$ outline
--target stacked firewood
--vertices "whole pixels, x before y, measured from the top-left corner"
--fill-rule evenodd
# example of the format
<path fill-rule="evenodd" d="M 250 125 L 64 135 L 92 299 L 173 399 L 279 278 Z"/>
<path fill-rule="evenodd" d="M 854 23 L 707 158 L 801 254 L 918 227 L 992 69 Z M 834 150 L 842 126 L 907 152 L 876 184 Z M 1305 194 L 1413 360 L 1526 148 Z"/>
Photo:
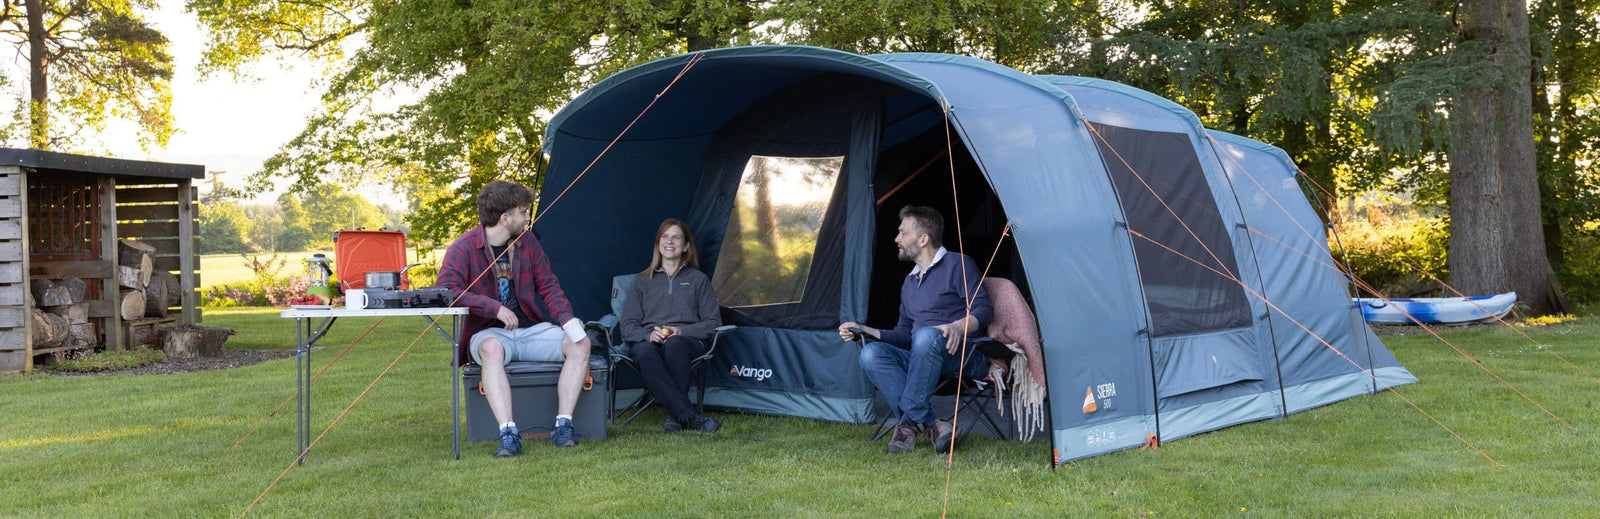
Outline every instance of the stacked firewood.
<path fill-rule="evenodd" d="M 85 347 L 97 345 L 99 335 L 96 325 L 89 320 L 87 304 L 85 300 L 87 285 L 82 279 L 72 276 L 65 276 L 58 280 L 36 279 L 31 282 L 30 292 L 35 304 L 32 314 L 32 342 L 35 349 L 60 346 Z"/>
<path fill-rule="evenodd" d="M 167 317 L 169 307 L 178 303 L 180 295 L 178 279 L 170 273 L 153 269 L 153 254 L 155 250 L 152 246 L 136 241 L 118 240 L 118 265 L 115 279 L 121 288 L 116 304 L 122 320 L 129 321 L 150 317 Z"/>

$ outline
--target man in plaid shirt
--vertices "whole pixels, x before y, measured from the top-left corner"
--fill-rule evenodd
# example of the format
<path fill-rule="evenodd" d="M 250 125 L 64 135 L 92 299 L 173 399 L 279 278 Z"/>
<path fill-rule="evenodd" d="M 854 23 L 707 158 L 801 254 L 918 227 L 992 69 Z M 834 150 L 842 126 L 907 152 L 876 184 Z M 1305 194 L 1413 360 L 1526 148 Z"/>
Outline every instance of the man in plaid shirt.
<path fill-rule="evenodd" d="M 528 229 L 533 192 L 519 183 L 497 180 L 485 185 L 477 199 L 480 226 L 464 233 L 449 246 L 440 268 L 437 284 L 460 294 L 457 304 L 470 309 L 458 347 L 459 354 L 467 354 L 481 366 L 482 388 L 500 430 L 501 444 L 494 457 L 515 456 L 521 452 L 521 437 L 513 419 L 511 393 L 504 366 L 511 361 L 539 361 L 564 362 L 558 380 L 558 413 L 550 440 L 558 446 L 576 446 L 578 438 L 570 420 L 587 371 L 590 343 L 580 321 L 575 316 L 539 242 Z M 536 293 L 553 316 L 543 316 L 533 298 Z"/>

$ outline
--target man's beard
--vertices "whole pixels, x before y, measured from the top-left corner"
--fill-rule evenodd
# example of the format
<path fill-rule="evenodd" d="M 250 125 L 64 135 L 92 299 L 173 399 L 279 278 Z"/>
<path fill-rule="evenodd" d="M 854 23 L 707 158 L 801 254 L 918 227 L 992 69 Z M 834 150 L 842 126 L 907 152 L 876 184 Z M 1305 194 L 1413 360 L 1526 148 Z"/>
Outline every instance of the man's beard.
<path fill-rule="evenodd" d="M 901 261 L 915 261 L 915 255 L 908 252 L 903 248 L 897 250 L 898 254 L 898 259 Z"/>

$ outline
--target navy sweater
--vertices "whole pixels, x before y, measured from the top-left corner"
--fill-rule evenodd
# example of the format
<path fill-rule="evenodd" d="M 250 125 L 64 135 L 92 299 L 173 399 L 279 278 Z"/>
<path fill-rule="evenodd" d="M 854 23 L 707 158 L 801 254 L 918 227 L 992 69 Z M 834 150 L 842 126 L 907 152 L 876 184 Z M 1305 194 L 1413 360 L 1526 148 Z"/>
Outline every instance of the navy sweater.
<path fill-rule="evenodd" d="M 976 297 L 971 308 L 971 314 L 979 323 L 968 335 L 972 337 L 982 336 L 993 317 L 993 311 L 986 293 L 982 292 L 981 273 L 971 258 L 963 254 L 947 251 L 945 255 L 928 268 L 919 281 L 917 274 L 908 274 L 902 287 L 899 323 L 892 330 L 880 329 L 880 340 L 904 348 L 910 348 L 913 331 L 926 327 L 945 324 L 965 318 L 967 314 L 965 300 L 975 293 Z"/>

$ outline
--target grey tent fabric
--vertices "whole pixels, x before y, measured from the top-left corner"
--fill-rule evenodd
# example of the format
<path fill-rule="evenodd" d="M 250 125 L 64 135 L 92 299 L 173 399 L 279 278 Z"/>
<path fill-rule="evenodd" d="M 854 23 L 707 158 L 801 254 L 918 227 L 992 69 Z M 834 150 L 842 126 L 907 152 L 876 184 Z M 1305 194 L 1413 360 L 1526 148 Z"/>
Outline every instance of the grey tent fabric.
<path fill-rule="evenodd" d="M 1250 139 L 1207 131 L 1189 110 L 1145 91 L 1097 79 L 1032 75 L 964 56 L 914 53 L 865 56 L 815 47 L 769 46 L 720 49 L 657 60 L 612 75 L 580 95 L 553 117 L 547 132 L 550 165 L 534 224 L 579 315 L 600 315 L 612 275 L 640 270 L 648 263 L 651 234 L 661 219 L 674 216 L 691 224 L 704 269 L 715 275 L 732 244 L 725 243 L 740 181 L 752 156 L 844 157 L 817 233 L 797 300 L 725 308 L 725 318 L 744 325 L 728 338 L 708 383 L 708 406 L 862 424 L 874 422 L 877 394 L 856 365 L 856 345 L 840 341 L 832 328 L 840 321 L 893 315 L 897 292 L 888 294 L 909 267 L 884 252 L 898 204 L 934 205 L 947 213 L 946 245 L 981 259 L 994 254 L 993 272 L 1016 280 L 1032 303 L 1043 337 L 1051 444 L 1058 463 L 1298 411 L 1414 381 L 1362 322 L 1336 270 L 1315 260 L 1327 256 L 1322 224 L 1295 183 L 1294 166 L 1281 151 Z"/>

